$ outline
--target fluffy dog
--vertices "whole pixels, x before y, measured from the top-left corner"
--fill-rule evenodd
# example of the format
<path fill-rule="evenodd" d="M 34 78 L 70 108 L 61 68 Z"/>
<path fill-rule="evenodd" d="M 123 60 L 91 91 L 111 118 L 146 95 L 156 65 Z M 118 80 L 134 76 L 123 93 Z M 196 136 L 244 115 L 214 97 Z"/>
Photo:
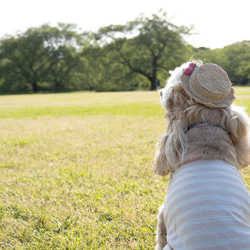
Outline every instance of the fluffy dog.
<path fill-rule="evenodd" d="M 204 64 L 196 62 L 189 62 L 174 70 L 166 86 L 161 92 L 161 103 L 166 111 L 167 127 L 166 132 L 161 139 L 156 148 L 154 167 L 154 174 L 165 176 L 171 172 L 167 195 L 164 205 L 160 209 L 158 217 L 157 234 L 157 244 L 156 249 L 173 249 L 177 250 L 182 249 L 186 250 L 201 249 L 250 249 L 250 195 L 238 170 L 247 167 L 250 163 L 249 119 L 244 109 L 233 105 L 234 95 L 234 90 L 226 72 L 219 66 L 215 64 Z"/>

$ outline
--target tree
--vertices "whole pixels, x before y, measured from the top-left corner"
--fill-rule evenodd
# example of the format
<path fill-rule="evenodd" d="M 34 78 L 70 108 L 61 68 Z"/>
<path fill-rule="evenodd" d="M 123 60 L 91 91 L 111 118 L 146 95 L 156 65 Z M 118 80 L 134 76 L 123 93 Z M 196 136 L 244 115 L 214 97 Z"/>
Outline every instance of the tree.
<path fill-rule="evenodd" d="M 49 59 L 43 45 L 44 45 L 44 39 L 41 33 L 36 32 L 32 28 L 23 34 L 18 34 L 17 38 L 13 37 L 8 37 L 0 42 L 0 57 L 5 61 L 3 71 L 8 85 L 16 85 L 17 79 L 21 79 L 18 84 L 26 82 L 31 85 L 34 92 L 38 92 L 38 82 L 42 79 L 45 72 L 46 65 Z"/>
<path fill-rule="evenodd" d="M 116 59 L 117 53 L 111 50 L 106 46 L 101 47 L 99 46 L 93 46 L 89 45 L 84 48 L 81 54 L 82 55 L 80 63 L 74 68 L 73 73 L 73 77 L 72 81 L 78 89 L 90 90 L 103 91 L 117 91 L 132 90 L 146 88 L 148 84 L 146 78 L 145 79 L 140 75 L 132 71 L 127 67 L 122 64 L 118 63 Z"/>
<path fill-rule="evenodd" d="M 73 24 L 67 24 L 59 23 L 57 28 L 52 28 L 47 25 L 46 36 L 47 34 L 46 43 L 46 48 L 48 51 L 50 59 L 48 65 L 48 72 L 47 76 L 45 80 L 53 83 L 53 89 L 56 91 L 60 91 L 68 88 L 67 84 L 68 80 L 69 82 L 70 74 L 75 66 L 76 67 L 80 61 L 80 54 L 78 50 L 82 44 L 82 38 L 80 34 L 79 34 L 74 30 L 78 27 Z"/>
<path fill-rule="evenodd" d="M 239 84 L 245 85 L 249 83 L 250 77 L 250 42 L 248 41 L 244 41 L 240 43 L 235 43 L 231 45 L 225 47 L 223 50 L 224 65 L 223 65 L 225 69 L 228 73 L 232 81 L 233 82 Z"/>
<path fill-rule="evenodd" d="M 192 29 L 184 26 L 179 27 L 171 23 L 166 20 L 166 13 L 161 14 L 161 10 L 158 15 L 153 15 L 152 18 L 146 18 L 142 16 L 138 17 L 135 21 L 128 22 L 126 25 L 111 25 L 100 29 L 97 35 L 97 39 L 100 40 L 101 45 L 108 44 L 110 50 L 116 51 L 117 55 L 115 60 L 120 63 L 128 67 L 132 71 L 145 77 L 150 81 L 150 90 L 154 90 L 156 87 L 157 73 L 162 70 L 167 71 L 179 65 L 183 60 L 187 60 L 186 55 L 185 44 L 182 35 L 188 35 Z"/>
<path fill-rule="evenodd" d="M 26 32 L 18 34 L 16 37 L 13 36 L 0 40 L 0 59 L 5 60 L 1 70 L 5 79 L 4 85 L 10 88 L 17 85 L 30 84 L 34 93 L 39 91 L 39 83 L 46 81 L 51 82 L 55 85 L 55 89 L 61 88 L 61 86 L 72 69 L 77 63 L 78 59 L 76 51 L 77 44 L 80 44 L 80 36 L 72 29 L 76 26 L 68 24 L 58 24 L 58 27 L 51 27 L 46 24 L 38 28 L 29 28 Z"/>

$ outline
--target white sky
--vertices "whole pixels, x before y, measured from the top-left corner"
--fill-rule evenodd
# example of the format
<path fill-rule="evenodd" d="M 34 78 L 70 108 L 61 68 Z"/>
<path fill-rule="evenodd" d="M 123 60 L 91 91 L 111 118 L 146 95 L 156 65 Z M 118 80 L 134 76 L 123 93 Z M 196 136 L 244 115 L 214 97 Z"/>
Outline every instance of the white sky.
<path fill-rule="evenodd" d="M 198 35 L 194 35 L 186 39 L 189 43 L 197 47 L 201 47 L 220 48 L 238 41 L 250 40 L 250 1 L 248 0 L 164 0 L 127 0 L 125 1 L 117 0 L 29 0 L 0 0 L 0 38 L 7 34 L 13 35 L 18 31 L 25 31 L 30 27 L 36 27 L 48 22 L 51 25 L 55 25 L 59 22 L 70 23 L 75 23 L 84 31 L 96 31 L 100 28 L 112 24 L 124 24 L 128 21 L 133 20 L 142 13 L 148 17 L 157 12 L 161 8 L 166 11 L 173 24 L 180 25 L 194 25 Z"/>

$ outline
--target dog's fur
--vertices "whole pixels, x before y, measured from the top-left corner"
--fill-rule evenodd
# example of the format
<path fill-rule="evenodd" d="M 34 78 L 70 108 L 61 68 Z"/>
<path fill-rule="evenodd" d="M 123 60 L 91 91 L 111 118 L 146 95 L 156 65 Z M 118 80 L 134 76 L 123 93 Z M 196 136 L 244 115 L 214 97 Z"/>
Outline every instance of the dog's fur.
<path fill-rule="evenodd" d="M 165 88 L 163 98 L 163 104 L 167 111 L 166 115 L 167 123 L 167 129 L 157 146 L 154 165 L 154 173 L 163 176 L 173 172 L 182 165 L 189 162 L 200 159 L 220 159 L 240 169 L 247 167 L 250 163 L 250 148 L 249 125 L 249 119 L 243 108 L 232 105 L 222 108 L 211 108 L 198 103 L 193 98 L 186 94 L 180 83 L 180 78 L 183 68 L 187 67 L 188 63 L 176 69 L 172 74 Z M 156 249 L 162 249 L 167 244 L 166 237 L 166 227 L 163 218 L 163 207 L 161 207 L 158 215 L 157 238 L 157 245 Z M 187 131 L 189 125 L 195 124 L 206 121 L 222 127 L 217 127 L 193 128 Z"/>

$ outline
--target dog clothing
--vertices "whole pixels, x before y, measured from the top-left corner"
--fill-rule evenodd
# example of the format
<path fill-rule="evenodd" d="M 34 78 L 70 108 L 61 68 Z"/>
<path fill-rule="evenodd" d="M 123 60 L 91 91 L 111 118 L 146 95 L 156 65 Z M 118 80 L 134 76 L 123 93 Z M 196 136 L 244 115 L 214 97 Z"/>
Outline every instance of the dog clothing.
<path fill-rule="evenodd" d="M 246 249 L 250 250 L 250 195 L 245 185 L 241 174 L 236 167 L 220 160 L 199 160 L 185 164 L 172 174 L 169 183 L 167 196 L 164 205 L 164 220 L 167 230 L 167 240 L 168 244 L 163 249 L 168 250 L 172 249 L 177 250 L 214 250 L 237 249 L 241 250 Z"/>

